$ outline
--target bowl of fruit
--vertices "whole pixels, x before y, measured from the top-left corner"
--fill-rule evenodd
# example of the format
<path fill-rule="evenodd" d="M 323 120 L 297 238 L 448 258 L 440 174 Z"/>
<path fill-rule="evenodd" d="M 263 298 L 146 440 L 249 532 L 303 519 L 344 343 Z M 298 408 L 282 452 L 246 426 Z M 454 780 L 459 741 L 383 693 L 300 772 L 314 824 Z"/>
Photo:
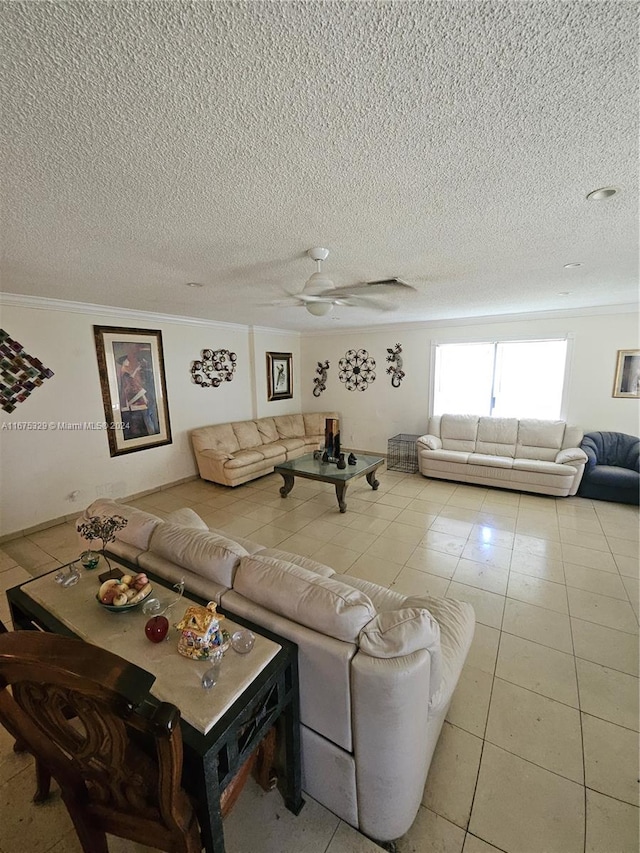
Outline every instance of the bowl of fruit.
<path fill-rule="evenodd" d="M 109 578 L 102 583 L 96 596 L 99 603 L 106 609 L 113 612 L 123 612 L 133 609 L 143 602 L 153 590 L 145 573 L 125 574 L 118 578 Z"/>

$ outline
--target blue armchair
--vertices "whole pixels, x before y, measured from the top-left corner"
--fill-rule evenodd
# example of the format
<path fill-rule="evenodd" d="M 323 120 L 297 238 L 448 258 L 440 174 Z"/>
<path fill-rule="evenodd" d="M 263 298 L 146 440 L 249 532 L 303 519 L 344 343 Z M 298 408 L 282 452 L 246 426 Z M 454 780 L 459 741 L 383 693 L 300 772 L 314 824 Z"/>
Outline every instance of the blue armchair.
<path fill-rule="evenodd" d="M 583 476 L 577 492 L 579 496 L 602 500 L 638 505 L 640 493 L 640 438 L 616 432 L 593 432 L 584 435 L 581 446 L 588 458 Z"/>

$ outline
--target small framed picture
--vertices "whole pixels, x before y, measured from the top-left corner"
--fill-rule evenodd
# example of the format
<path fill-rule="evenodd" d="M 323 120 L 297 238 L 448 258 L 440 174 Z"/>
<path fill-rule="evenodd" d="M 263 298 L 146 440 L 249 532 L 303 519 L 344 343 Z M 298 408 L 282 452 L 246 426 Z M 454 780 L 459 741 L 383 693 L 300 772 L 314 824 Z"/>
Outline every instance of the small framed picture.
<path fill-rule="evenodd" d="M 617 362 L 613 392 L 612 397 L 629 398 L 640 398 L 640 349 L 634 349 L 632 350 L 619 350 L 617 354 Z"/>
<path fill-rule="evenodd" d="M 293 398 L 292 353 L 266 352 L 267 366 L 267 383 L 268 401 L 287 399 Z"/>
<path fill-rule="evenodd" d="M 109 446 L 111 457 L 172 443 L 166 388 L 161 331 L 115 327 L 94 326 L 94 334 Z"/>

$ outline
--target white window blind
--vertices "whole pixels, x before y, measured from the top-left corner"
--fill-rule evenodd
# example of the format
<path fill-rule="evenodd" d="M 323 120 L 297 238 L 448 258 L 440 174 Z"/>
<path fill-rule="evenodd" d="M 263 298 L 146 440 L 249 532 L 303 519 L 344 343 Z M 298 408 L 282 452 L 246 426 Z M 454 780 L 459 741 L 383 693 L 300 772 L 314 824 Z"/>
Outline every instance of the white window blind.
<path fill-rule="evenodd" d="M 433 415 L 444 413 L 490 415 L 498 417 L 526 417 L 557 420 L 561 415 L 567 353 L 567 339 L 500 341 L 473 343 L 437 344 L 435 354 Z"/>

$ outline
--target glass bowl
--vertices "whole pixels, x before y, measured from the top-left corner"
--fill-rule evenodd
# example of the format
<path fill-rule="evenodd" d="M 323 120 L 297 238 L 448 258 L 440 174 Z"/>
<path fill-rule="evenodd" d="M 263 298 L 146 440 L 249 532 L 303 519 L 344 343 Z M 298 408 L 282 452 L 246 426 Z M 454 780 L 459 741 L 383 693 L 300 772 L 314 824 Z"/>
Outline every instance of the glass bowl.
<path fill-rule="evenodd" d="M 245 654 L 251 651 L 255 643 L 255 635 L 247 629 L 241 629 L 231 634 L 231 644 L 233 649 L 240 654 Z"/>
<path fill-rule="evenodd" d="M 132 610 L 143 604 L 151 593 L 153 589 L 150 589 L 143 599 L 133 604 L 129 603 L 128 604 L 119 606 L 106 604 L 101 601 L 98 594 L 96 594 L 96 599 L 101 606 L 108 611 L 117 613 L 120 612 L 124 612 Z"/>

